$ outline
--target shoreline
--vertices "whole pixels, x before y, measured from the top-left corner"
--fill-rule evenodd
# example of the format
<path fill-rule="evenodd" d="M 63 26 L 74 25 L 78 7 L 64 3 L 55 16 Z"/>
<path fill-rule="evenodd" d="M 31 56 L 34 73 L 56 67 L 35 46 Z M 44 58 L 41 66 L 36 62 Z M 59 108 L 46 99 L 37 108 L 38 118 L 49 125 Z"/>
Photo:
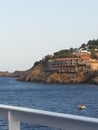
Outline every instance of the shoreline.
<path fill-rule="evenodd" d="M 32 83 L 32 82 L 36 83 L 40 83 L 53 84 L 91 84 L 98 85 L 98 78 L 97 74 L 95 77 L 95 75 L 93 76 L 88 80 L 89 79 L 84 80 L 84 82 L 82 78 L 78 80 L 80 80 L 79 82 L 76 78 L 76 82 L 70 78 L 72 78 L 70 73 L 67 81 L 67 79 L 63 80 L 62 78 L 63 74 L 56 73 L 52 73 L 52 74 L 47 76 L 47 73 L 44 73 L 44 74 L 40 72 L 38 75 L 37 75 L 33 73 L 35 71 L 33 70 L 28 70 L 26 71 L 16 71 L 12 73 L 7 72 L 9 71 L 4 72 L 0 72 L 0 77 L 9 77 L 16 78 L 17 81 L 22 82 L 28 82 Z M 83 78 L 85 79 L 84 76 Z M 87 78 L 87 76 L 85 77 Z"/>

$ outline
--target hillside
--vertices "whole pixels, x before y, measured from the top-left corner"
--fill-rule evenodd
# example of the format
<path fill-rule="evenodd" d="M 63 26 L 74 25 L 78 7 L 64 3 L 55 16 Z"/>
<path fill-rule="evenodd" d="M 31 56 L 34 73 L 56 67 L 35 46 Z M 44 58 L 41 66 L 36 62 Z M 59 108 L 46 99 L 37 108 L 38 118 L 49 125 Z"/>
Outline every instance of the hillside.
<path fill-rule="evenodd" d="M 43 70 L 43 66 L 41 65 L 39 65 L 37 66 L 32 69 L 28 70 L 23 73 L 24 74 L 20 76 L 18 80 L 20 81 L 33 82 L 39 82 L 54 83 L 84 83 L 90 81 L 93 75 L 93 73 L 87 72 L 89 73 L 85 72 L 82 72 L 82 71 L 78 73 L 72 73 L 74 74 L 70 73 L 69 74 L 63 73 L 64 74 L 56 72 L 50 73 L 52 72 L 46 72 Z"/>
<path fill-rule="evenodd" d="M 98 81 L 98 75 L 97 77 L 98 70 L 94 70 L 98 67 L 94 68 L 93 67 L 93 61 L 96 61 L 96 65 L 98 66 L 97 60 L 98 56 L 98 40 L 93 40 L 91 41 L 90 41 L 86 44 L 82 44 L 80 48 L 73 48 L 62 50 L 59 51 L 54 53 L 53 55 L 49 55 L 45 56 L 45 58 L 39 61 L 35 62 L 33 67 L 30 69 L 24 72 L 20 75 L 18 79 L 19 81 L 34 82 L 38 82 L 55 83 L 96 83 L 97 85 Z"/>

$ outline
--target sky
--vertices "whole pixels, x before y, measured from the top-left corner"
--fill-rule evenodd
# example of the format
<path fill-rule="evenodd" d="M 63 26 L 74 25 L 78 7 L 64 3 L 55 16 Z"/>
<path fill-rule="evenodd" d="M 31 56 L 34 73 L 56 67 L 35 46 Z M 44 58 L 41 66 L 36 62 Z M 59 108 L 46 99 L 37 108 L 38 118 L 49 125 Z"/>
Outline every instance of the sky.
<path fill-rule="evenodd" d="M 98 39 L 98 0 L 1 0 L 0 3 L 0 71 L 6 71 L 13 72 L 16 70 L 26 70 L 32 67 L 35 62 L 40 60 L 49 54 L 53 54 L 54 52 L 72 47 L 74 48 L 79 47 L 83 43 L 87 43 L 89 40 Z"/>

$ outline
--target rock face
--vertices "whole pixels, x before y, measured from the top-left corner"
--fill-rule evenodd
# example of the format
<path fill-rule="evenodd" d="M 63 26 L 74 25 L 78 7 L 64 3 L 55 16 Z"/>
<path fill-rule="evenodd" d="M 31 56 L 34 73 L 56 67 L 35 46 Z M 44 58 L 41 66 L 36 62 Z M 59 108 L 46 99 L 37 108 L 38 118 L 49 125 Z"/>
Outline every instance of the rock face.
<path fill-rule="evenodd" d="M 50 72 L 45 72 L 43 67 L 40 65 L 38 65 L 32 69 L 26 71 L 21 74 L 18 79 L 19 81 L 32 82 L 39 82 L 54 83 L 82 83 L 89 82 L 89 80 L 91 84 L 92 81 L 91 80 L 93 75 L 93 73 L 89 72 L 83 72 L 81 71 L 77 73 L 66 73 Z"/>
<path fill-rule="evenodd" d="M 23 73 L 18 79 L 18 80 L 23 81 L 30 82 L 35 81 L 39 82 L 38 81 L 40 82 L 41 81 L 45 82 L 46 80 L 47 75 L 48 77 L 47 73 L 44 72 L 42 66 L 39 65 L 37 66 L 33 69 L 28 70 Z"/>
<path fill-rule="evenodd" d="M 98 85 L 98 76 L 95 76 L 88 82 Z"/>
<path fill-rule="evenodd" d="M 22 75 L 23 73 L 23 71 L 15 71 L 9 75 L 12 77 L 18 77 Z"/>
<path fill-rule="evenodd" d="M 77 73 L 62 73 L 45 71 L 44 67 L 43 66 L 39 64 L 39 65 L 36 66 L 31 69 L 30 69 L 26 71 L 16 71 L 12 73 L 7 72 L 9 71 L 1 72 L 0 73 L 0 77 L 18 77 L 18 79 L 16 80 L 27 82 L 39 82 L 54 83 L 90 83 L 97 84 L 98 86 L 98 72 L 94 73 L 96 72 L 85 72 L 81 71 Z"/>

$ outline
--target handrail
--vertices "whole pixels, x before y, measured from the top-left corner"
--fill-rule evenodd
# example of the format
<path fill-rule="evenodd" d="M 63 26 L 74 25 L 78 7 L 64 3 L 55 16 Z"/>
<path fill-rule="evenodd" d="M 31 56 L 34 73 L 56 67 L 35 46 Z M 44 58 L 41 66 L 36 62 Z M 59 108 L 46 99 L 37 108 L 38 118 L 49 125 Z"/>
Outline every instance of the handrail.
<path fill-rule="evenodd" d="M 21 107 L 5 105 L 3 105 L 1 103 L 0 108 L 0 114 L 3 118 L 8 119 L 8 124 L 9 130 L 20 130 L 20 122 L 29 123 L 37 124 L 42 125 L 48 126 L 51 127 L 60 128 L 66 130 L 98 130 L 98 120 L 97 118 L 93 118 L 81 116 L 79 116 L 68 114 L 59 113 L 46 111 L 33 109 Z"/>

